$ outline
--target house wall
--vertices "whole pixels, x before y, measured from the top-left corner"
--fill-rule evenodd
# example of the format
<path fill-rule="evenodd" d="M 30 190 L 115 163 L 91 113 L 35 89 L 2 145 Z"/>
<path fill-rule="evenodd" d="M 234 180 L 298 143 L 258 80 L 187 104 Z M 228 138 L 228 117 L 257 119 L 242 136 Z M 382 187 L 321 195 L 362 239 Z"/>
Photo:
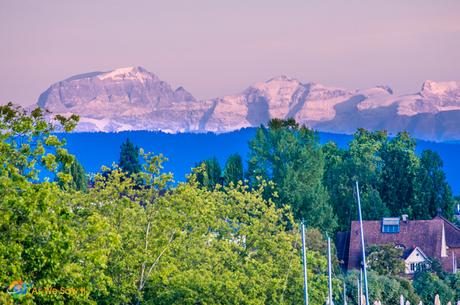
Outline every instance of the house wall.
<path fill-rule="evenodd" d="M 364 221 L 363 224 L 365 236 L 365 242 L 366 246 L 375 245 L 391 244 L 402 245 L 406 249 L 412 249 L 418 246 L 431 260 L 435 259 L 440 261 L 444 270 L 448 272 L 452 272 L 452 253 L 455 253 L 457 260 L 457 267 L 460 267 L 460 229 L 442 217 L 438 216 L 431 220 L 412 220 L 400 222 L 400 232 L 396 233 L 382 233 L 381 230 L 382 221 Z M 349 232 L 348 255 L 343 256 L 344 266 L 347 270 L 360 268 L 361 262 L 361 245 L 359 225 L 358 221 L 353 221 Z M 446 253 L 443 253 L 443 245 L 448 247 Z M 456 268 L 460 271 L 460 268 Z"/>
<path fill-rule="evenodd" d="M 421 263 L 426 261 L 422 254 L 420 252 L 416 251 L 414 251 L 405 261 L 405 273 L 407 274 L 411 274 L 415 272 L 410 269 L 411 264 L 414 263 L 414 264 Z"/>

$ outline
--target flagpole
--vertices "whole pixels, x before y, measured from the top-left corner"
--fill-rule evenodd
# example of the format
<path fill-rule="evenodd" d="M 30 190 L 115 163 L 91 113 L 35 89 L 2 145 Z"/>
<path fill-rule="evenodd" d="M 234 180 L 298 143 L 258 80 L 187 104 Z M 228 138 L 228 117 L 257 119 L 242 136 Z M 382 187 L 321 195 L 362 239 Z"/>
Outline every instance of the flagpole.
<path fill-rule="evenodd" d="M 366 305 L 369 305 L 368 284 L 367 279 L 367 267 L 365 249 L 364 239 L 364 235 L 362 219 L 362 215 L 360 198 L 359 185 L 357 180 L 356 182 L 356 187 L 358 206 L 359 217 L 361 241 L 362 254 L 363 262 L 364 286 Z"/>
<path fill-rule="evenodd" d="M 361 305 L 361 293 L 360 280 L 361 279 L 357 278 L 357 282 L 358 302 L 357 301 L 358 305 Z"/>
<path fill-rule="evenodd" d="M 304 220 L 302 220 L 301 225 L 302 245 L 302 253 L 303 265 L 304 285 L 304 305 L 308 305 L 309 303 L 308 290 L 308 286 L 307 267 L 306 253 L 305 238 L 305 229 Z"/>
<path fill-rule="evenodd" d="M 363 288 L 363 270 L 361 266 L 360 271 L 359 279 L 360 287 L 359 285 L 360 289 L 359 291 L 360 299 L 360 305 L 362 305 Z"/>
<path fill-rule="evenodd" d="M 329 290 L 328 299 L 328 303 L 329 305 L 333 305 L 332 288 L 332 275 L 331 256 L 331 245 L 330 238 L 331 237 L 327 236 L 328 258 L 328 284 Z"/>

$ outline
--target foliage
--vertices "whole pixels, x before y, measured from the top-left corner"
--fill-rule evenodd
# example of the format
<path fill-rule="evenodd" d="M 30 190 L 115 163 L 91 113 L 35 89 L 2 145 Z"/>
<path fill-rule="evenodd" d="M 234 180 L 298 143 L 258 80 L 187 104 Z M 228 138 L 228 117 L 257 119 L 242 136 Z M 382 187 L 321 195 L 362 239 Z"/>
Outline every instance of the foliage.
<path fill-rule="evenodd" d="M 380 275 L 373 271 L 368 271 L 369 298 L 371 304 L 378 300 L 383 304 L 396 305 L 400 305 L 400 296 L 402 295 L 412 304 L 418 304 L 420 300 L 408 280 L 397 276 L 390 276 Z M 347 300 L 349 304 L 358 305 L 358 285 L 357 283 L 360 277 L 359 272 L 355 271 L 350 271 L 345 279 L 347 290 Z"/>
<path fill-rule="evenodd" d="M 120 151 L 119 166 L 121 170 L 125 172 L 129 175 L 141 172 L 141 165 L 139 159 L 139 148 L 136 146 L 127 138 L 125 142 L 121 144 Z"/>
<path fill-rule="evenodd" d="M 11 102 L 0 107 L 0 175 L 16 180 L 22 180 L 29 179 L 38 180 L 38 171 L 37 166 L 39 165 L 50 171 L 56 171 L 59 165 L 64 165 L 68 164 L 72 161 L 72 157 L 63 146 L 65 142 L 59 140 L 56 136 L 50 133 L 56 129 L 54 125 L 48 123 L 49 115 L 39 108 L 34 109 L 29 113 L 19 106 L 14 106 Z M 54 117 L 59 123 L 61 128 L 67 130 L 71 130 L 79 120 L 78 116 L 73 115 L 68 118 L 61 116 Z"/>
<path fill-rule="evenodd" d="M 196 175 L 191 175 L 188 182 L 170 188 L 171 175 L 161 172 L 164 157 L 140 152 L 143 168 L 139 173 L 114 166 L 94 176 L 94 185 L 84 193 L 72 184 L 72 164 L 76 164 L 74 157 L 41 150 L 41 154 L 32 155 L 26 150 L 18 150 L 12 136 L 8 141 L 1 139 L 2 150 L 16 153 L 17 159 L 1 154 L 3 164 L 0 177 L 0 262 L 4 268 L 0 276 L 0 285 L 5 288 L 14 280 L 32 281 L 35 288 L 79 288 L 85 293 L 67 294 L 26 294 L 20 301 L 31 304 L 137 304 L 144 303 L 167 304 L 258 304 L 262 303 L 279 304 L 299 303 L 302 298 L 301 290 L 296 288 L 302 283 L 300 252 L 300 238 L 297 225 L 287 208 L 278 209 L 271 200 L 264 199 L 263 194 L 267 184 L 261 183 L 257 189 L 242 185 L 226 187 L 200 188 Z M 308 257 L 312 304 L 322 304 L 326 296 L 326 258 L 314 250 L 308 252 Z M 58 174 L 62 179 L 52 182 L 32 182 L 28 170 L 34 170 L 31 155 L 53 169 L 62 168 Z M 64 149 L 56 137 L 38 130 L 34 138 L 30 138 L 30 143 L 36 145 L 39 138 L 45 138 L 44 143 Z M 10 296 L 1 292 L 0 300 L 11 301 Z M 340 285 L 334 281 L 336 288 Z"/>
<path fill-rule="evenodd" d="M 85 171 L 83 167 L 75 157 L 72 162 L 68 165 L 60 170 L 60 173 L 67 174 L 65 175 L 70 175 L 71 180 L 66 183 L 60 179 L 59 184 L 62 187 L 67 186 L 76 190 L 85 192 L 87 190 L 88 180 L 86 176 Z"/>
<path fill-rule="evenodd" d="M 280 207 L 286 204 L 290 206 L 296 219 L 304 219 L 308 226 L 317 227 L 327 231 L 334 231 L 336 220 L 329 202 L 329 197 L 326 190 L 322 185 L 324 158 L 315 132 L 303 126 L 298 125 L 294 120 L 280 120 L 274 119 L 269 122 L 268 128 L 262 126 L 257 130 L 255 138 L 248 143 L 250 148 L 247 177 L 251 186 L 256 188 L 264 180 L 274 182 L 273 190 L 265 192 L 265 198 L 270 198 Z"/>
<path fill-rule="evenodd" d="M 243 162 L 241 156 L 238 154 L 232 154 L 227 160 L 224 169 L 224 173 L 223 175 L 225 184 L 228 185 L 232 182 L 235 186 L 239 181 L 243 181 L 244 177 L 243 176 Z"/>
<path fill-rule="evenodd" d="M 355 181 L 359 181 L 363 215 L 363 219 L 380 219 L 386 216 L 399 216 L 406 213 L 412 219 L 430 219 L 436 215 L 438 207 L 442 209 L 444 216 L 452 219 L 454 200 L 449 186 L 446 181 L 439 155 L 431 151 L 424 151 L 419 158 L 415 151 L 415 141 L 405 132 L 399 133 L 395 138 L 389 138 L 386 132 L 377 131 L 371 132 L 360 128 L 355 134 L 347 149 L 339 149 L 335 143 L 327 143 L 322 148 L 325 158 L 325 167 L 323 179 L 323 183 L 330 194 L 331 202 L 338 219 L 339 229 L 347 231 L 351 221 L 357 218 L 357 209 L 354 196 Z"/>
<path fill-rule="evenodd" d="M 435 295 L 438 294 L 442 303 L 447 303 L 448 301 L 455 302 L 454 297 L 454 291 L 449 287 L 447 283 L 440 279 L 436 274 L 428 272 L 420 272 L 415 275 L 413 285 L 416 292 L 420 297 L 423 303 L 429 303 L 433 302 Z"/>
<path fill-rule="evenodd" d="M 364 187 L 364 200 L 380 198 L 381 151 L 388 148 L 387 160 L 404 160 L 404 164 L 420 164 L 416 171 L 413 190 L 419 193 L 419 181 L 431 181 L 439 191 L 444 185 L 441 169 L 435 157 L 429 153 L 419 161 L 415 161 L 385 146 L 385 134 L 360 133 L 348 152 L 328 144 L 322 150 L 313 131 L 290 120 L 273 120 L 268 128 L 261 127 L 251 144 L 250 185 L 228 182 L 240 181 L 242 176 L 241 158 L 235 156 L 229 159 L 224 171 L 225 183 L 221 181 L 221 169 L 216 159 L 206 161 L 183 183 L 172 186 L 172 175 L 163 171 L 164 156 L 145 153 L 127 140 L 122 146 L 120 165 L 105 169 L 94 175 L 91 187 L 85 189 L 84 172 L 77 159 L 65 150 L 65 142 L 51 132 L 57 128 L 69 130 L 76 125 L 78 117 L 55 117 L 58 127 L 48 122 L 48 115 L 37 109 L 30 113 L 10 104 L 0 107 L 0 249 L 0 287 L 6 287 L 17 279 L 32 284 L 35 290 L 16 300 L 4 291 L 0 291 L 0 304 L 293 304 L 302 302 L 302 273 L 298 219 L 305 218 L 309 225 L 307 232 L 307 252 L 310 304 L 323 304 L 327 296 L 327 265 L 323 232 L 334 230 L 334 218 L 326 189 L 340 195 L 334 204 L 345 209 L 345 198 L 350 199 L 348 183 L 358 177 L 367 182 Z M 417 274 L 413 287 L 407 280 L 370 271 L 369 278 L 372 300 L 380 299 L 383 304 L 397 304 L 401 293 L 414 304 L 421 298 L 428 301 L 434 291 L 441 295 L 441 300 L 449 300 L 460 293 L 448 287 L 459 287 L 459 277 L 454 275 Z M 385 274 L 394 274 L 395 254 L 378 249 L 370 252 L 371 268 Z M 439 199 L 437 191 L 426 193 L 426 200 L 432 203 L 428 211 L 450 205 L 448 189 L 444 188 L 445 199 Z M 342 279 L 347 283 L 349 302 L 355 303 L 356 272 L 351 272 Z M 57 180 L 37 180 L 40 167 L 56 173 Z M 76 288 L 76 293 L 37 293 L 42 288 Z M 335 259 L 334 295 L 341 295 L 342 285 Z M 332 188 L 334 179 L 341 179 L 341 187 Z M 389 178 L 394 171 L 393 163 L 386 171 Z M 367 216 L 372 215 L 372 207 L 368 205 Z"/>
<path fill-rule="evenodd" d="M 402 259 L 403 249 L 396 248 L 394 244 L 387 244 L 385 245 L 372 245 L 368 247 L 367 252 L 368 267 L 372 270 L 381 275 L 394 275 L 403 274 L 405 270 L 404 260 Z"/>
<path fill-rule="evenodd" d="M 435 152 L 430 150 L 426 150 L 422 152 L 420 159 L 420 166 L 418 176 L 419 205 L 415 208 L 415 217 L 420 218 L 429 218 L 437 213 L 439 208 L 443 213 L 445 217 L 452 218 L 453 214 L 453 208 L 455 204 L 455 200 L 452 195 L 450 187 L 446 181 L 446 176 L 442 168 L 443 164 L 441 157 Z"/>
<path fill-rule="evenodd" d="M 170 195 L 174 200 L 167 200 L 186 205 L 193 204 L 190 208 L 197 209 L 197 222 L 187 231 L 182 233 L 181 240 L 171 248 L 172 255 L 164 259 L 160 267 L 165 269 L 166 274 L 157 274 L 150 286 L 149 298 L 156 304 L 289 304 L 301 302 L 302 298 L 301 290 L 295 288 L 302 284 L 300 261 L 300 243 L 298 229 L 293 222 L 293 218 L 284 210 L 276 209 L 273 202 L 263 200 L 263 189 L 251 190 L 246 186 L 241 186 L 212 191 L 194 186 L 195 178 L 191 177 L 189 183 L 180 185 Z M 311 270 L 312 304 L 322 304 L 326 294 L 326 278 L 324 274 L 326 270 L 326 261 L 324 257 L 313 251 L 308 254 L 308 260 Z M 293 228 L 286 231 L 287 226 Z"/>
<path fill-rule="evenodd" d="M 355 182 L 359 182 L 363 216 L 363 219 L 378 219 L 391 213 L 390 212 L 381 198 L 378 190 L 379 184 L 380 170 L 382 163 L 379 153 L 383 146 L 387 136 L 385 132 L 377 132 L 373 133 L 360 128 L 355 134 L 353 139 L 349 144 L 348 150 L 338 148 L 336 144 L 332 143 L 328 143 L 323 146 L 323 152 L 325 156 L 325 166 L 323 182 L 330 195 L 333 208 L 338 217 L 339 230 L 348 230 L 350 225 L 351 221 L 357 219 L 358 211 L 355 197 Z"/>
<path fill-rule="evenodd" d="M 219 163 L 216 157 L 200 162 L 195 167 L 200 170 L 195 171 L 196 173 L 197 181 L 201 187 L 205 187 L 211 190 L 215 188 L 218 184 L 222 186 L 222 171 Z"/>
<path fill-rule="evenodd" d="M 381 152 L 383 164 L 379 187 L 380 196 L 394 216 L 396 215 L 408 214 L 412 219 L 415 215 L 414 207 L 417 203 L 417 170 L 419 166 L 419 160 L 415 153 L 415 140 L 409 137 L 407 133 L 404 132 L 399 134 L 393 139 L 385 143 Z"/>

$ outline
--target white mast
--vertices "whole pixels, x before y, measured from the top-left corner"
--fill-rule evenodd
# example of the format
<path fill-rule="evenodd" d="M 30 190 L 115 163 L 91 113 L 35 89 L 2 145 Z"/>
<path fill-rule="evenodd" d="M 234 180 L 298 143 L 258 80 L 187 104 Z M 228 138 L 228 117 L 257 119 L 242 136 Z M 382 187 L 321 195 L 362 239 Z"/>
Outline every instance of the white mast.
<path fill-rule="evenodd" d="M 328 285 L 329 289 L 328 293 L 328 303 L 329 305 L 333 305 L 332 288 L 332 275 L 331 256 L 331 245 L 330 238 L 331 237 L 327 236 L 327 244 L 328 264 Z"/>
<path fill-rule="evenodd" d="M 362 215 L 360 198 L 359 187 L 358 181 L 356 181 L 356 189 L 358 205 L 359 221 L 360 226 L 362 254 L 363 264 L 364 285 L 363 286 L 364 288 L 366 305 L 369 305 L 368 283 L 367 280 L 367 267 L 365 250 L 364 235 L 362 219 Z"/>
<path fill-rule="evenodd" d="M 304 285 L 304 305 L 309 305 L 308 288 L 307 267 L 306 253 L 305 238 L 305 229 L 304 222 L 302 219 L 301 225 L 302 245 L 302 253 L 303 265 Z"/>
<path fill-rule="evenodd" d="M 361 279 L 357 278 L 357 284 L 358 300 L 358 305 L 361 305 L 361 293 L 360 280 Z"/>

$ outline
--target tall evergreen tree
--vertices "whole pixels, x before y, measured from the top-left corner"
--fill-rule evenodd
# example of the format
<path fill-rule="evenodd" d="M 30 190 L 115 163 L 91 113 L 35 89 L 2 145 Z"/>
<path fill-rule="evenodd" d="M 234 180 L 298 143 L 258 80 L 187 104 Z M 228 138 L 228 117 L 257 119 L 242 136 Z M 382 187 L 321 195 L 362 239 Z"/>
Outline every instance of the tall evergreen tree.
<path fill-rule="evenodd" d="M 410 137 L 408 133 L 402 132 L 386 143 L 380 154 L 383 162 L 382 171 L 380 179 L 380 196 L 395 217 L 403 214 L 408 214 L 410 218 L 414 218 L 414 207 L 419 199 L 417 195 L 417 175 L 419 164 L 419 159 L 415 152 L 416 143 L 414 139 Z"/>
<path fill-rule="evenodd" d="M 297 219 L 305 219 L 308 225 L 331 231 L 335 228 L 336 222 L 332 209 L 329 203 L 329 198 L 326 190 L 322 184 L 324 159 L 316 133 L 304 126 L 300 126 L 293 119 L 285 120 L 274 119 L 269 122 L 268 128 L 261 126 L 257 131 L 255 137 L 249 143 L 250 148 L 247 177 L 252 187 L 258 186 L 262 180 L 275 182 L 273 192 L 266 192 L 265 196 L 272 199 L 279 206 L 289 205 Z"/>
<path fill-rule="evenodd" d="M 234 154 L 230 156 L 229 157 L 225 165 L 224 172 L 224 180 L 226 185 L 232 183 L 235 185 L 240 181 L 244 180 L 243 173 L 243 164 L 241 156 L 238 154 Z"/>
<path fill-rule="evenodd" d="M 195 167 L 203 167 L 203 171 L 197 173 L 197 180 L 199 184 L 209 189 L 214 189 L 217 184 L 222 184 L 222 171 L 219 163 L 216 157 L 214 157 L 211 159 L 205 160 L 198 163 Z"/>
<path fill-rule="evenodd" d="M 121 169 L 129 175 L 140 172 L 141 170 L 141 165 L 139 159 L 139 148 L 136 146 L 127 138 L 125 142 L 121 144 L 120 150 L 120 154 L 119 165 Z"/>
<path fill-rule="evenodd" d="M 78 161 L 75 157 L 72 163 L 71 163 L 69 167 L 63 167 L 61 171 L 61 172 L 66 174 L 70 174 L 73 180 L 69 183 L 70 187 L 76 190 L 83 191 L 85 192 L 87 190 L 88 180 L 85 171 L 83 167 Z M 64 183 L 63 182 L 63 181 L 58 180 L 59 185 L 62 187 Z"/>
<path fill-rule="evenodd" d="M 446 176 L 442 168 L 443 164 L 441 157 L 436 152 L 429 150 L 424 150 L 421 155 L 420 160 L 420 166 L 418 172 L 418 204 L 414 211 L 414 216 L 417 218 L 422 218 L 427 219 L 431 218 L 437 214 L 438 209 L 441 209 L 443 214 L 449 218 L 453 217 L 453 211 L 455 203 L 451 189 L 446 180 Z"/>
<path fill-rule="evenodd" d="M 335 143 L 328 143 L 322 147 L 325 158 L 325 173 L 322 181 L 329 192 L 334 210 L 338 216 L 339 228 L 347 231 L 351 221 L 357 218 L 356 198 L 353 198 L 355 181 L 359 181 L 364 219 L 379 219 L 385 216 L 398 216 L 405 213 L 412 219 L 430 219 L 436 215 L 438 208 L 442 209 L 444 215 L 452 219 L 454 201 L 451 190 L 445 179 L 445 175 L 442 168 L 442 161 L 438 154 L 431 151 L 423 151 L 420 157 L 416 153 L 416 141 L 404 132 L 391 139 L 382 131 L 371 132 L 360 128 L 355 134 L 347 149 L 339 149 Z"/>
<path fill-rule="evenodd" d="M 325 171 L 323 182 L 330 195 L 333 208 L 338 217 L 339 230 L 348 230 L 351 221 L 356 219 L 358 214 L 355 196 L 355 184 L 357 180 L 360 185 L 360 192 L 362 201 L 363 219 L 378 219 L 388 214 L 388 210 L 385 204 L 380 197 L 378 190 L 381 164 L 382 162 L 379 153 L 382 147 L 387 140 L 387 136 L 385 132 L 370 132 L 360 128 L 354 135 L 353 139 L 349 144 L 349 149 L 339 149 L 336 144 L 331 142 L 324 145 L 323 150 L 325 157 Z"/>

